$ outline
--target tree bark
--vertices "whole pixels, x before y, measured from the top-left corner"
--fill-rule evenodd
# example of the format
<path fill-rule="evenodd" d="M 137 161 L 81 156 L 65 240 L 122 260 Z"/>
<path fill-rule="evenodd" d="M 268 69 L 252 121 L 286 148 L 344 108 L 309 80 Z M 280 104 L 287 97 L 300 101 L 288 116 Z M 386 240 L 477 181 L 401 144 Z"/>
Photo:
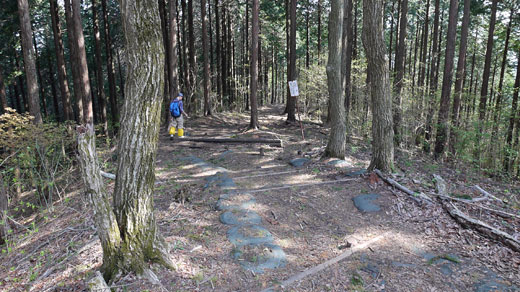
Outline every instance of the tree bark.
<path fill-rule="evenodd" d="M 43 122 L 40 110 L 40 103 L 38 91 L 38 86 L 36 74 L 35 55 L 34 48 L 32 44 L 32 33 L 28 0 L 18 0 L 18 9 L 20 22 L 22 45 L 24 64 L 27 82 L 28 96 L 29 112 L 34 118 L 32 123 L 38 124 L 42 124 Z"/>
<path fill-rule="evenodd" d="M 215 0 L 215 19 L 216 41 L 216 70 L 217 78 L 216 76 L 217 84 L 217 92 L 216 94 L 218 99 L 221 99 L 222 95 L 222 88 L 221 65 L 221 41 L 220 30 L 219 7 L 219 0 Z M 246 22 L 248 21 L 247 18 L 248 7 L 247 6 L 247 0 L 246 3 Z M 247 41 L 247 26 L 246 28 L 246 43 Z"/>
<path fill-rule="evenodd" d="M 318 58 L 318 62 L 320 62 L 321 52 L 321 37 L 322 33 L 321 28 L 321 18 L 322 8 L 321 1 L 323 0 L 318 0 L 317 7 L 317 21 L 318 25 L 317 32 L 317 42 Z M 285 0 L 287 1 L 289 0 Z"/>
<path fill-rule="evenodd" d="M 168 46 L 169 52 L 169 61 L 168 65 L 170 74 L 169 77 L 169 90 L 171 98 L 175 98 L 179 92 L 178 79 L 178 63 L 177 48 L 178 44 L 177 35 L 177 24 L 176 17 L 177 7 L 177 0 L 170 0 L 169 7 L 169 22 L 168 20 L 169 27 L 169 35 L 170 45 Z"/>
<path fill-rule="evenodd" d="M 53 99 L 54 112 L 57 123 L 64 120 L 60 114 L 59 105 L 56 88 L 55 84 L 54 79 L 53 65 L 51 60 L 51 56 L 50 52 L 48 52 L 47 57 L 48 74 L 49 82 L 51 87 L 51 91 Z"/>
<path fill-rule="evenodd" d="M 187 97 L 188 108 L 193 108 L 196 112 L 196 99 L 194 93 L 192 92 L 195 87 L 196 83 L 196 79 L 197 73 L 195 57 L 195 38 L 194 34 L 193 13 L 193 0 L 188 0 L 188 9 L 187 13 L 188 27 L 188 31 L 189 39 L 188 37 L 189 53 L 189 83 L 187 91 Z"/>
<path fill-rule="evenodd" d="M 85 47 L 85 42 L 83 32 L 81 16 L 80 0 L 72 0 L 72 8 L 74 28 L 75 42 L 76 47 L 78 55 L 78 61 L 79 61 L 77 65 L 79 70 L 80 76 L 81 85 L 80 89 L 82 94 L 83 104 L 84 123 L 93 123 L 93 107 L 92 103 L 91 92 L 88 69 Z"/>
<path fill-rule="evenodd" d="M 69 89 L 66 68 L 64 58 L 64 48 L 62 39 L 62 35 L 59 17 L 57 1 L 55 0 L 49 0 L 50 4 L 50 10 L 53 32 L 55 48 L 57 66 L 58 78 L 58 82 L 60 90 L 62 103 L 63 107 L 64 116 L 65 120 L 73 120 L 74 118 L 73 112 L 71 104 L 71 97 Z"/>
<path fill-rule="evenodd" d="M 453 71 L 453 62 L 455 50 L 458 9 L 458 0 L 451 0 L 450 2 L 448 27 L 447 36 L 447 40 L 445 52 L 445 58 L 442 89 L 437 126 L 437 132 L 434 153 L 435 158 L 439 158 L 443 155 L 445 146 L 448 136 L 448 124 L 449 110 L 451 91 Z"/>
<path fill-rule="evenodd" d="M 64 0 L 65 14 L 66 16 L 67 34 L 68 41 L 70 53 L 70 61 L 72 65 L 71 67 L 73 79 L 73 83 L 75 103 L 75 119 L 77 123 L 81 123 L 84 121 L 83 110 L 83 101 L 81 89 L 81 82 L 79 70 L 79 66 L 75 65 L 79 63 L 78 58 L 77 46 L 74 44 L 76 43 L 75 38 L 76 38 L 75 33 L 73 17 L 72 12 L 72 7 L 71 0 Z"/>
<path fill-rule="evenodd" d="M 109 16 L 108 14 L 106 0 L 101 0 L 103 13 L 104 25 L 105 46 L 105 50 L 107 61 L 107 72 L 109 87 L 109 95 L 111 111 L 112 124 L 114 128 L 117 132 L 117 125 L 119 122 L 119 107 L 117 94 L 116 90 L 116 86 L 114 65 L 112 48 L 112 44 L 110 32 Z"/>
<path fill-rule="evenodd" d="M 393 104 L 394 140 L 397 146 L 400 144 L 402 139 L 401 134 L 402 110 L 402 97 L 401 95 L 403 86 L 405 66 L 406 40 L 407 15 L 408 5 L 408 0 L 401 0 L 400 6 L 401 10 L 400 12 L 399 35 L 398 46 L 396 50 L 395 67 L 396 75 L 394 79 L 394 95 Z"/>
<path fill-rule="evenodd" d="M 257 64 L 258 60 L 258 49 L 259 27 L 259 0 L 253 0 L 252 4 L 252 23 L 251 25 L 252 29 L 251 38 L 252 36 L 251 47 L 251 57 L 250 76 L 251 80 L 250 85 L 250 97 L 251 115 L 249 127 L 251 129 L 258 129 L 259 126 L 258 121 L 257 98 L 258 74 L 258 68 Z"/>
<path fill-rule="evenodd" d="M 296 80 L 296 27 L 297 25 L 296 20 L 296 16 L 297 0 L 290 0 L 290 14 L 289 12 L 290 21 L 289 56 L 288 81 L 292 81 Z M 297 99 L 297 97 L 292 97 L 288 91 L 287 112 L 287 121 L 292 122 L 296 121 L 295 111 Z"/>
<path fill-rule="evenodd" d="M 353 32 L 353 0 L 347 0 L 344 4 L 345 13 L 344 18 L 346 17 L 346 22 L 344 28 L 347 30 L 342 33 L 346 34 L 346 48 L 343 48 L 345 54 L 343 57 L 345 58 L 344 63 L 344 85 L 345 99 L 344 103 L 345 111 L 345 118 L 347 125 L 349 122 L 349 114 L 351 106 L 352 90 L 352 59 L 354 43 Z"/>
<path fill-rule="evenodd" d="M 464 0 L 464 8 L 461 32 L 458 61 L 457 68 L 455 85 L 454 94 L 454 98 L 451 118 L 452 128 L 450 132 L 449 145 L 450 152 L 453 157 L 455 157 L 456 153 L 455 147 L 458 137 L 457 133 L 459 125 L 459 121 L 461 102 L 461 98 L 462 92 L 465 73 L 465 69 L 467 45 L 467 40 L 469 28 L 470 18 L 470 6 L 471 0 Z"/>
<path fill-rule="evenodd" d="M 175 96 L 171 96 L 175 93 L 171 93 L 170 79 L 171 73 L 169 63 L 170 65 L 170 57 L 171 47 L 170 36 L 168 32 L 169 26 L 168 14 L 166 10 L 166 5 L 165 0 L 158 0 L 158 4 L 161 23 L 161 29 L 163 38 L 163 42 L 165 50 L 165 67 L 164 65 L 165 85 L 163 91 L 164 96 L 163 99 L 163 104 L 162 119 L 165 126 L 167 126 L 171 116 L 169 112 L 169 105 L 171 101 Z"/>
<path fill-rule="evenodd" d="M 35 54 L 35 62 L 37 74 L 37 79 L 39 83 L 39 89 L 41 100 L 41 109 L 43 113 L 43 117 L 47 117 L 48 115 L 47 108 L 47 104 L 45 91 L 45 87 L 43 83 L 43 80 L 41 72 L 40 61 L 39 62 L 40 56 L 38 49 L 35 34 L 32 35 L 32 36 Z"/>
<path fill-rule="evenodd" d="M 101 51 L 101 41 L 99 29 L 99 23 L 97 13 L 98 6 L 96 0 L 92 0 L 92 15 L 94 38 L 95 60 L 96 68 L 97 90 L 98 88 L 99 105 L 101 116 L 101 120 L 103 127 L 104 134 L 108 137 L 108 127 L 106 107 L 107 102 L 104 88 L 103 67 Z"/>
<path fill-rule="evenodd" d="M 131 272 L 141 274 L 147 269 L 148 261 L 157 262 L 171 268 L 173 265 L 167 254 L 164 240 L 158 233 L 153 211 L 153 195 L 155 158 L 160 124 L 164 62 L 164 52 L 161 31 L 156 29 L 160 24 L 158 5 L 156 0 L 143 0 L 131 1 L 121 0 L 121 7 L 128 67 L 125 89 L 127 97 L 124 101 L 118 155 L 118 168 L 113 197 L 114 206 L 110 206 L 110 202 L 103 185 L 95 148 L 94 133 L 92 126 L 88 124 L 78 129 L 79 135 L 78 142 L 85 183 L 95 210 L 95 221 L 102 244 L 104 261 L 103 270 L 105 279 L 110 280 L 120 272 L 126 273 Z"/>
<path fill-rule="evenodd" d="M 393 134 L 392 109 L 392 103 L 390 91 L 389 74 L 387 65 L 386 48 L 383 35 L 382 10 L 383 5 L 382 0 L 363 0 L 363 44 L 366 52 L 368 65 L 367 72 L 370 82 L 371 101 L 373 115 L 372 130 L 373 140 L 372 144 L 373 152 L 369 170 L 378 169 L 382 171 L 389 171 L 393 168 L 394 162 Z"/>
<path fill-rule="evenodd" d="M 335 157 L 341 159 L 345 159 L 345 146 L 346 132 L 344 98 L 344 89 L 343 84 L 342 71 L 344 72 L 342 60 L 342 53 L 344 44 L 343 40 L 344 6 L 344 0 L 333 0 L 331 3 L 331 12 L 329 18 L 329 46 L 328 63 L 326 68 L 327 74 L 327 80 L 331 112 L 329 114 L 331 118 L 331 129 L 327 146 L 324 155 L 326 157 Z"/>
<path fill-rule="evenodd" d="M 208 32 L 208 23 L 206 15 L 206 0 L 201 0 L 202 39 L 203 52 L 204 70 L 204 115 L 211 115 L 210 94 L 211 88 L 210 81 L 210 68 L 209 55 Z"/>

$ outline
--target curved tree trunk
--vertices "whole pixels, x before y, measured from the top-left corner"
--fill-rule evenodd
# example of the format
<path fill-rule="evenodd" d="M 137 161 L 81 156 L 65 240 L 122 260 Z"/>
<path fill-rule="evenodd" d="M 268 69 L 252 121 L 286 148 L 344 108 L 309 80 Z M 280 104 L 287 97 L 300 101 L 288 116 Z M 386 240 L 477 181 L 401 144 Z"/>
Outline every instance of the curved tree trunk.
<path fill-rule="evenodd" d="M 40 124 L 43 122 L 40 110 L 40 104 L 38 90 L 38 86 L 36 74 L 35 55 L 34 48 L 32 44 L 32 33 L 29 9 L 28 0 L 18 0 L 18 8 L 20 23 L 24 65 L 27 82 L 29 111 L 34 118 L 33 123 Z"/>
<path fill-rule="evenodd" d="M 392 111 L 392 101 L 390 91 L 389 75 L 386 52 L 386 48 L 383 35 L 382 10 L 383 5 L 382 0 L 363 0 L 363 31 L 362 38 L 367 57 L 368 68 L 367 72 L 370 82 L 371 101 L 373 118 L 372 127 L 373 142 L 372 143 L 373 152 L 369 170 L 378 169 L 382 171 L 389 171 L 393 168 L 394 162 L 393 132 Z"/>
<path fill-rule="evenodd" d="M 114 207 L 110 206 L 110 201 L 101 182 L 100 171 L 95 150 L 95 136 L 91 125 L 79 128 L 79 151 L 84 173 L 84 179 L 95 208 L 96 222 L 104 253 L 103 273 L 106 279 L 110 279 L 119 273 L 134 272 L 141 275 L 147 268 L 148 262 L 157 262 L 172 268 L 172 263 L 167 254 L 164 239 L 158 234 L 153 211 L 154 168 L 161 114 L 162 89 L 164 84 L 164 49 L 162 41 L 161 31 L 156 29 L 160 24 L 158 5 L 156 0 L 143 0 L 131 1 L 121 0 L 121 9 L 127 56 L 126 84 L 125 88 L 126 96 L 121 119 L 120 141 L 118 151 L 118 168 L 113 197 Z"/>
<path fill-rule="evenodd" d="M 345 156 L 345 144 L 346 134 L 344 96 L 342 73 L 346 66 L 342 66 L 342 51 L 344 45 L 343 40 L 343 32 L 344 0 L 335 0 L 331 2 L 331 11 L 329 21 L 329 48 L 328 63 L 326 68 L 327 74 L 327 80 L 330 104 L 331 130 L 327 146 L 324 155 L 326 157 L 335 157 L 343 160 Z"/>

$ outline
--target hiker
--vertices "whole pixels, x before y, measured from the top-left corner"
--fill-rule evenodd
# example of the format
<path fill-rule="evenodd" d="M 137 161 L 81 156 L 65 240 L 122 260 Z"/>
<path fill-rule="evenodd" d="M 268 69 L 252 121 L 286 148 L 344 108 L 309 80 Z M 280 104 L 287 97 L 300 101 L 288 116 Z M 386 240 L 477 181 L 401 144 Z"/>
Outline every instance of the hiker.
<path fill-rule="evenodd" d="M 171 103 L 170 106 L 170 112 L 171 116 L 170 121 L 170 127 L 169 132 L 171 139 L 175 135 L 176 131 L 179 138 L 184 137 L 183 115 L 189 118 L 183 109 L 183 105 L 182 98 L 183 100 L 183 95 L 180 91 L 178 95 Z"/>

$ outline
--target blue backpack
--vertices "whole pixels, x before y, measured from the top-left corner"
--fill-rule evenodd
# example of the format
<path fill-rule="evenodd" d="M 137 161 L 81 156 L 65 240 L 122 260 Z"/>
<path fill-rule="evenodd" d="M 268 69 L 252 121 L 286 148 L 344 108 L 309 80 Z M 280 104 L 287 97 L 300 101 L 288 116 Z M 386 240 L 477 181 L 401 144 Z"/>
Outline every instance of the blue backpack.
<path fill-rule="evenodd" d="M 170 112 L 172 116 L 176 118 L 180 116 L 181 114 L 179 102 L 178 100 L 174 100 L 170 105 Z"/>

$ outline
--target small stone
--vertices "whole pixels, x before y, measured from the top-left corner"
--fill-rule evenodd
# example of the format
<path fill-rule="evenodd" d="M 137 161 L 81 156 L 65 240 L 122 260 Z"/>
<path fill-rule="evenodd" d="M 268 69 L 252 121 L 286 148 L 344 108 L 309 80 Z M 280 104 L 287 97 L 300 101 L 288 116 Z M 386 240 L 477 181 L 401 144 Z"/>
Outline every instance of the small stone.
<path fill-rule="evenodd" d="M 311 160 L 307 158 L 295 158 L 297 159 L 292 159 L 290 162 L 291 165 L 295 167 L 301 167 L 303 166 Z"/>

